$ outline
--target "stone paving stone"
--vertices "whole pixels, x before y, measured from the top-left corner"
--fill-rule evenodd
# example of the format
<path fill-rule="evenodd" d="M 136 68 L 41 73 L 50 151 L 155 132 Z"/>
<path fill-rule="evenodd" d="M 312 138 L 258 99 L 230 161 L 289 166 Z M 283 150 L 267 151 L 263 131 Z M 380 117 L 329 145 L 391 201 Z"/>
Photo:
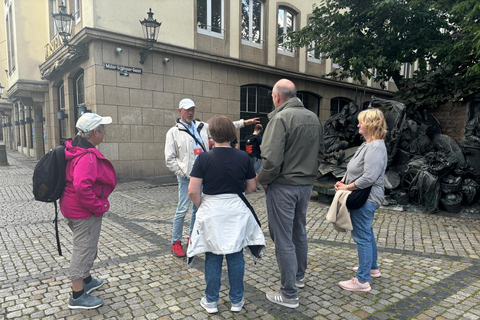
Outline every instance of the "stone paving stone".
<path fill-rule="evenodd" d="M 203 277 L 203 257 L 197 257 L 192 268 L 187 268 L 185 260 L 171 256 L 171 237 L 172 219 L 177 199 L 177 186 L 172 184 L 160 185 L 147 181 L 135 181 L 120 183 L 111 197 L 111 211 L 104 217 L 98 255 L 92 274 L 106 280 L 105 285 L 93 294 L 106 300 L 101 308 L 87 311 L 69 310 L 66 304 L 71 291 L 67 275 L 71 250 L 71 233 L 62 217 L 59 226 L 64 257 L 59 257 L 56 248 L 53 224 L 53 205 L 33 201 L 31 193 L 31 177 L 34 163 L 23 160 L 21 155 L 9 152 L 9 162 L 15 166 L 8 169 L 0 168 L 0 275 L 0 318 L 15 319 L 30 318 L 63 319 L 223 319 L 232 317 L 228 295 L 228 282 L 224 265 L 218 315 L 208 315 L 199 304 L 205 285 Z M 336 284 L 355 275 L 350 269 L 357 264 L 356 246 L 349 233 L 337 233 L 325 219 L 328 205 L 318 202 L 313 195 L 307 214 L 307 233 L 309 240 L 309 263 L 306 278 L 308 287 L 299 291 L 300 308 L 288 309 L 267 302 L 265 292 L 279 289 L 279 274 L 274 255 L 274 245 L 269 237 L 264 192 L 256 192 L 247 196 L 260 218 L 267 241 L 267 250 L 264 258 L 255 265 L 246 255 L 245 290 L 245 306 L 243 311 L 234 317 L 241 319 L 404 319 L 409 317 L 416 319 L 480 319 L 480 285 L 478 272 L 480 248 L 480 222 L 476 220 L 417 213 L 391 211 L 383 207 L 377 211 L 373 226 L 377 239 L 382 278 L 372 280 L 372 291 L 368 293 L 345 292 Z M 184 231 L 186 235 L 189 221 L 187 216 Z"/>

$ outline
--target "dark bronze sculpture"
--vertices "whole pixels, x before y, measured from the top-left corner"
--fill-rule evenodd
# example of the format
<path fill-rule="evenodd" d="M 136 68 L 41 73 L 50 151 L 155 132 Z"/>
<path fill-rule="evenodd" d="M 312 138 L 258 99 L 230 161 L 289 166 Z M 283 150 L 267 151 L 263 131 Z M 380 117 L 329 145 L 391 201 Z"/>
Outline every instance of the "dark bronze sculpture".
<path fill-rule="evenodd" d="M 386 199 L 384 205 L 395 204 L 404 204 L 408 201 L 423 206 L 424 211 L 431 213 L 437 212 L 439 208 L 451 213 L 459 212 L 463 205 L 475 205 L 479 201 L 480 178 L 480 100 L 468 105 L 465 141 L 457 143 L 450 137 L 442 134 L 438 121 L 431 115 L 425 112 L 412 114 L 407 118 L 405 107 L 401 102 L 372 97 L 369 106 L 381 109 L 385 114 L 388 130 L 386 141 L 388 156 L 388 165 L 385 181 Z M 332 116 L 325 124 L 325 140 L 326 156 L 319 168 L 319 178 L 315 188 L 319 193 L 334 194 L 328 188 L 333 181 L 343 176 L 350 158 L 361 143 L 356 126 L 358 122 L 356 118 L 361 110 L 356 104 L 352 103 L 343 108 L 340 113 Z"/>

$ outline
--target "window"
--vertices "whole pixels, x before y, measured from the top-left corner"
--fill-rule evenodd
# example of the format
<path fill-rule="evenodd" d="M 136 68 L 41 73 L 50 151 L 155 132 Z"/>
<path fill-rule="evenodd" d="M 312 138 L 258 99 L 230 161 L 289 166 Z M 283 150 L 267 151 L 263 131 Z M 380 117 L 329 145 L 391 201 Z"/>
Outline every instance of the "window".
<path fill-rule="evenodd" d="M 316 42 L 314 41 L 312 41 L 309 47 L 309 51 L 307 53 L 307 60 L 310 61 L 320 63 L 321 61 L 321 54 L 320 50 L 316 47 Z"/>
<path fill-rule="evenodd" d="M 258 0 L 242 0 L 242 39 L 242 43 L 247 44 L 253 44 L 261 47 L 263 40 L 262 29 L 263 3 Z"/>
<path fill-rule="evenodd" d="M 295 30 L 294 26 L 295 22 L 295 15 L 292 11 L 287 8 L 280 7 L 278 11 L 278 18 L 277 22 L 278 34 L 277 43 L 278 47 L 278 51 L 282 53 L 293 54 L 293 48 L 286 48 L 284 45 L 288 40 L 286 36 L 280 36 Z"/>
<path fill-rule="evenodd" d="M 223 38 L 224 29 L 223 6 L 223 0 L 197 0 L 197 32 L 200 33 L 221 38 Z"/>
<path fill-rule="evenodd" d="M 53 17 L 52 18 L 50 14 L 51 27 L 50 25 L 50 27 L 53 33 L 53 37 L 52 38 L 57 35 L 57 30 L 55 26 L 55 23 Z M 57 14 L 57 7 L 56 0 L 51 0 L 51 13 L 55 14 L 56 12 Z"/>
<path fill-rule="evenodd" d="M 319 48 L 317 48 L 317 41 L 312 41 L 309 46 L 307 53 L 307 61 L 315 62 L 317 63 L 321 63 L 321 53 Z M 313 23 L 313 19 L 311 16 L 309 19 L 309 25 L 312 25 Z"/>
<path fill-rule="evenodd" d="M 319 116 L 320 102 L 320 97 L 314 94 L 307 92 L 303 91 L 299 91 L 298 93 L 297 91 L 297 96 L 302 102 L 305 108 L 313 112 L 318 116 Z"/>
<path fill-rule="evenodd" d="M 351 102 L 349 99 L 343 98 L 333 98 L 332 100 L 331 98 L 330 115 L 331 116 L 332 116 L 338 113 L 340 113 L 344 106 L 349 104 Z"/>
<path fill-rule="evenodd" d="M 81 20 L 81 13 L 80 0 L 74 0 L 75 11 L 74 14 L 75 20 L 75 24 L 78 24 Z"/>
<path fill-rule="evenodd" d="M 8 63 L 9 73 L 15 71 L 16 67 L 15 52 L 15 48 L 13 22 L 12 7 L 10 6 L 7 17 L 6 18 L 6 32 L 8 51 Z"/>
<path fill-rule="evenodd" d="M 64 86 L 63 82 L 62 82 L 58 89 L 58 111 L 62 111 L 65 112 L 65 97 Z M 68 123 L 66 118 L 62 120 L 59 119 L 59 124 L 60 142 L 64 142 L 67 138 L 67 127 Z"/>
<path fill-rule="evenodd" d="M 32 115 L 34 114 L 33 107 L 32 106 L 28 107 L 25 108 L 28 108 L 28 117 L 29 123 L 28 121 L 30 136 L 29 138 L 30 142 L 30 148 L 34 148 L 35 136 L 35 128 L 33 124 L 33 122 Z"/>
<path fill-rule="evenodd" d="M 409 63 L 405 63 L 404 66 L 404 78 L 411 78 L 412 74 L 411 73 L 411 64 Z"/>
<path fill-rule="evenodd" d="M 257 85 L 246 85 L 241 87 L 240 106 L 240 117 L 243 119 L 248 119 L 256 117 L 260 117 L 260 122 L 265 129 L 268 121 L 266 115 L 273 110 L 273 103 L 271 93 L 271 88 Z M 255 126 L 248 126 L 240 129 L 240 147 L 243 151 L 245 148 L 245 137 L 253 132 Z"/>
<path fill-rule="evenodd" d="M 76 76 L 74 79 L 74 95 L 75 117 L 75 122 L 78 120 L 79 116 L 78 107 L 84 105 L 85 103 L 85 93 L 84 78 L 84 74 L 82 69 Z"/>

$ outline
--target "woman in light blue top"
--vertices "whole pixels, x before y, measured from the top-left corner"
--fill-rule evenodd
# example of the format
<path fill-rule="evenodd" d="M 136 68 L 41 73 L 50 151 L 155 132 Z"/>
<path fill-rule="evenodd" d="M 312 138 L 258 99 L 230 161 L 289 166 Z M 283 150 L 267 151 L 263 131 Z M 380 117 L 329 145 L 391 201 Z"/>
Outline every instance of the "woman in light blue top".
<path fill-rule="evenodd" d="M 384 176 L 387 164 L 387 153 L 384 140 L 386 135 L 386 123 L 383 113 L 378 109 L 368 109 L 361 112 L 358 117 L 358 123 L 359 133 L 367 140 L 358 149 L 349 163 L 344 177 L 335 184 L 335 190 L 352 190 L 363 189 L 372 186 L 370 194 L 365 204 L 359 209 L 349 211 L 353 228 L 352 233 L 353 238 L 357 245 L 359 263 L 358 267 L 353 268 L 357 275 L 350 280 L 338 282 L 342 289 L 352 291 L 370 291 L 370 277 L 381 277 L 377 262 L 377 248 L 372 226 L 375 211 L 382 204 L 384 197 Z"/>

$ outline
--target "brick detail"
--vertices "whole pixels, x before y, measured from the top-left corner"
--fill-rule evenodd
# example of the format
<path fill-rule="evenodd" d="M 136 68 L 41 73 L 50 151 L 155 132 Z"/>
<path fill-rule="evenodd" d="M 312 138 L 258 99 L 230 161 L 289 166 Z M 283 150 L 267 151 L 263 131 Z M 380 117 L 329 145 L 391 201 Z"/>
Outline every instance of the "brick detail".
<path fill-rule="evenodd" d="M 442 133 L 451 137 L 456 141 L 460 141 L 464 140 L 465 127 L 466 123 L 466 103 L 462 102 L 447 102 L 438 108 L 430 113 L 439 121 L 441 127 Z"/>

